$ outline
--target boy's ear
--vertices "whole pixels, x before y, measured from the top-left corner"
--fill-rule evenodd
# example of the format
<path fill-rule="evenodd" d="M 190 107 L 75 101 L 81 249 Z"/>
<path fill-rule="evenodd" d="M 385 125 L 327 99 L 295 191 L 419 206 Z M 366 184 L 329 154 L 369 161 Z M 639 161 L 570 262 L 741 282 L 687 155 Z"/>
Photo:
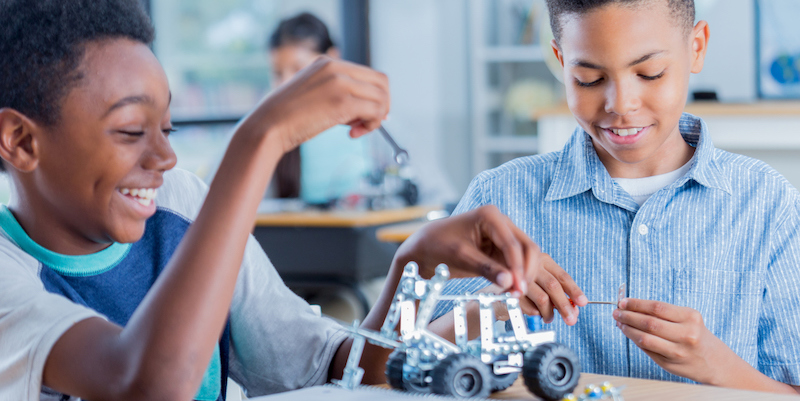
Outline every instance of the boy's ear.
<path fill-rule="evenodd" d="M 704 65 L 704 61 L 707 51 L 710 34 L 708 23 L 705 21 L 701 20 L 694 27 L 690 36 L 691 63 L 691 73 L 698 73 L 702 71 Z"/>
<path fill-rule="evenodd" d="M 29 172 L 34 170 L 38 165 L 38 156 L 37 135 L 35 134 L 39 129 L 38 125 L 26 116 L 13 109 L 3 107 L 0 111 L 0 158 L 4 159 L 6 166 L 24 172 Z"/>
<path fill-rule="evenodd" d="M 551 39 L 551 42 L 550 42 L 552 50 L 557 58 L 563 69 L 564 65 L 563 54 L 562 54 L 558 45 L 555 39 Z"/>
<path fill-rule="evenodd" d="M 339 51 L 337 47 L 332 47 L 328 49 L 325 54 L 330 57 L 334 59 L 340 59 L 341 57 L 340 51 Z"/>

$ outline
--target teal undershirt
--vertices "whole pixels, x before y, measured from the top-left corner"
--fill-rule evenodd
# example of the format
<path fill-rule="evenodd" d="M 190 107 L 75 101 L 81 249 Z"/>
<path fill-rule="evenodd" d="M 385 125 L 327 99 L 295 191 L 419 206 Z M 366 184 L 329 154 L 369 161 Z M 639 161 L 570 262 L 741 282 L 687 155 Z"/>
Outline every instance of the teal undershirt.
<path fill-rule="evenodd" d="M 107 248 L 94 254 L 84 255 L 65 255 L 53 252 L 39 245 L 31 239 L 21 226 L 8 208 L 4 205 L 0 205 L 0 227 L 16 245 L 28 254 L 60 274 L 73 277 L 84 277 L 98 275 L 111 269 L 124 259 L 131 248 L 131 244 L 114 243 Z"/>

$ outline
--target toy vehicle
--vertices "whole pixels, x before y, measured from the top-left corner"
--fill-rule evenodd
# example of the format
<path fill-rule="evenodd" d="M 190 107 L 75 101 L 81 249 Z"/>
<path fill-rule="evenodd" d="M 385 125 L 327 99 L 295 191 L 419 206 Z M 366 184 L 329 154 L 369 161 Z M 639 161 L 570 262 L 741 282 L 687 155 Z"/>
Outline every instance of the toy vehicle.
<path fill-rule="evenodd" d="M 365 341 L 387 348 L 394 348 L 386 367 L 387 380 L 393 388 L 416 392 L 443 394 L 462 398 L 487 397 L 491 392 L 503 390 L 512 385 L 521 372 L 527 386 L 532 393 L 544 399 L 557 400 L 575 389 L 580 375 L 578 359 L 574 352 L 566 346 L 555 342 L 555 332 L 547 330 L 530 332 L 527 328 L 517 299 L 508 294 L 472 294 L 448 296 L 440 295 L 445 283 L 449 278 L 449 271 L 446 265 L 439 265 L 434 276 L 429 281 L 419 277 L 417 265 L 413 262 L 406 265 L 384 324 L 379 332 L 359 328 L 357 320 L 350 328 L 354 341 L 340 385 L 351 389 L 360 384 L 364 371 L 358 366 Z M 427 327 L 436 304 L 440 300 L 454 301 L 455 345 L 430 331 Z M 472 341 L 467 338 L 466 306 L 467 302 L 479 302 L 480 336 Z M 506 322 L 495 320 L 494 303 L 502 302 L 508 309 L 510 329 L 506 330 Z M 395 330 L 399 322 L 399 335 Z"/>

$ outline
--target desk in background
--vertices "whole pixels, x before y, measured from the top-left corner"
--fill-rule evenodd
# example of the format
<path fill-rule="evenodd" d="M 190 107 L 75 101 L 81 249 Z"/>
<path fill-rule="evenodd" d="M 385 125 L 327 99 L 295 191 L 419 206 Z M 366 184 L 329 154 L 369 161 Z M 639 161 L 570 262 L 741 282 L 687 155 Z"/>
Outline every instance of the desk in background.
<path fill-rule="evenodd" d="M 359 283 L 386 275 L 398 244 L 381 242 L 376 237 L 376 230 L 390 224 L 424 219 L 430 212 L 441 208 L 430 206 L 414 207 L 376 211 L 308 211 L 261 214 L 257 216 L 253 234 L 264 249 L 278 272 L 289 287 L 296 290 L 304 288 L 335 287 L 352 291 L 362 305 L 364 313 L 369 310 L 370 304 L 365 294 L 359 287 Z"/>
<path fill-rule="evenodd" d="M 431 222 L 426 220 L 424 221 L 415 221 L 390 225 L 379 228 L 376 232 L 377 239 L 382 242 L 400 244 L 403 242 L 414 233 L 429 223 Z"/>

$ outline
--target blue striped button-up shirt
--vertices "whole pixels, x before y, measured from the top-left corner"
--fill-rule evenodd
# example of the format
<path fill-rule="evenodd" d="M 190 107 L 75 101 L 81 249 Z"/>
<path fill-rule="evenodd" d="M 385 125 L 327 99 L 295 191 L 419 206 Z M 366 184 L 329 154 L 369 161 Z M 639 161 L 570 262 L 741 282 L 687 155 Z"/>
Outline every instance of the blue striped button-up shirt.
<path fill-rule="evenodd" d="M 590 300 L 615 301 L 619 284 L 626 283 L 629 297 L 662 301 L 699 310 L 708 329 L 751 365 L 775 380 L 800 385 L 800 235 L 799 194 L 779 173 L 761 161 L 719 150 L 713 146 L 703 121 L 685 113 L 679 124 L 684 140 L 696 147 L 694 164 L 684 176 L 656 193 L 640 207 L 610 176 L 598 157 L 588 135 L 580 127 L 560 152 L 519 158 L 476 176 L 455 211 L 459 213 L 493 203 L 571 275 Z M 591 305 L 581 309 L 577 325 L 568 327 L 558 318 L 548 327 L 556 330 L 558 340 L 577 351 L 584 372 L 678 381 L 689 381 L 664 371 L 618 330 L 612 317 L 613 305 Z M 489 284 L 485 279 L 451 280 L 446 293 L 473 291 Z"/>

